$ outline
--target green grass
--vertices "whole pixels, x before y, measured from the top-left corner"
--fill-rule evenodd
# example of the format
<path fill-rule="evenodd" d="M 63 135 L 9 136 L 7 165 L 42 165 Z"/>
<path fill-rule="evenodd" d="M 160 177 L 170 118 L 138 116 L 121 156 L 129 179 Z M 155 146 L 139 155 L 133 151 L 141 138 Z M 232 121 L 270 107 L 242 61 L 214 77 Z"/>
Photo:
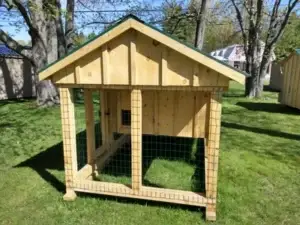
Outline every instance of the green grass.
<path fill-rule="evenodd" d="M 64 176 L 61 146 L 61 138 L 60 111 L 58 107 L 49 109 L 36 109 L 34 101 L 17 102 L 0 102 L 0 224 L 123 224 L 206 224 L 202 216 L 203 210 L 197 208 L 101 196 L 80 195 L 75 202 L 64 202 L 62 198 L 64 190 Z M 299 224 L 300 216 L 300 112 L 277 104 L 277 93 L 265 92 L 263 100 L 250 100 L 242 97 L 243 91 L 239 85 L 233 84 L 229 92 L 224 96 L 223 104 L 221 144 L 218 187 L 217 224 L 227 225 L 240 224 L 275 224 L 282 225 Z M 171 185 L 175 187 L 179 185 L 188 188 L 188 182 L 187 175 L 192 174 L 191 167 L 184 162 L 175 162 L 181 165 L 182 170 L 166 159 L 158 159 L 153 160 L 145 177 L 150 181 L 163 186 Z M 81 132 L 84 127 L 84 115 L 82 105 L 78 104 L 76 112 L 77 118 L 81 118 L 77 123 L 77 131 Z M 111 175 L 106 179 L 114 179 Z"/>

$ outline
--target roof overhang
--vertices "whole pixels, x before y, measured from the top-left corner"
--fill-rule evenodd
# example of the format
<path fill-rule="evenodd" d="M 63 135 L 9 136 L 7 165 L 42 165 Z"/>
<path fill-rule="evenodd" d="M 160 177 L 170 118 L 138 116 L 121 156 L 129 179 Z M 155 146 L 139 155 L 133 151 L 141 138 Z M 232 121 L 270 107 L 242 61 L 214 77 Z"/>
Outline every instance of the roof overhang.
<path fill-rule="evenodd" d="M 221 61 L 214 58 L 214 57 L 204 53 L 193 47 L 183 43 L 172 37 L 166 34 L 154 27 L 147 24 L 135 17 L 130 15 L 125 18 L 98 36 L 74 50 L 71 53 L 49 65 L 45 68 L 39 72 L 39 79 L 42 80 L 48 79 L 54 74 L 89 53 L 103 45 L 130 29 L 133 29 L 146 35 L 174 50 L 186 56 L 227 77 L 232 80 L 236 81 L 242 84 L 246 83 L 245 82 L 245 77 L 249 75 Z"/>

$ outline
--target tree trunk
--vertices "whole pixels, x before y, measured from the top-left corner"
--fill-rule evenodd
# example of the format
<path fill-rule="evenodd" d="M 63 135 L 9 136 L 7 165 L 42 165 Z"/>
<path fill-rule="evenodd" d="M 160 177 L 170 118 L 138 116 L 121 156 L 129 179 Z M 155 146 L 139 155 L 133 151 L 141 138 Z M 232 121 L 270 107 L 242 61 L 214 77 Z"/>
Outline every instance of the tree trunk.
<path fill-rule="evenodd" d="M 39 81 L 38 72 L 48 64 L 54 62 L 58 57 L 59 50 L 58 41 L 56 21 L 56 17 L 54 17 L 48 12 L 43 10 L 43 1 L 39 0 L 35 0 L 35 7 L 29 9 L 32 10 L 32 21 L 38 29 L 38 34 L 31 34 L 32 44 L 33 59 L 32 60 L 34 65 L 36 78 L 36 91 L 37 105 L 41 107 L 46 107 L 54 105 L 59 103 L 59 97 L 57 89 L 50 80 Z"/>
<path fill-rule="evenodd" d="M 205 28 L 206 24 L 205 21 L 206 15 L 207 1 L 209 0 L 202 0 L 200 5 L 199 1 L 195 1 L 196 7 L 195 5 L 197 15 L 196 24 L 195 42 L 194 45 L 195 47 L 201 50 L 203 47 L 204 42 Z"/>

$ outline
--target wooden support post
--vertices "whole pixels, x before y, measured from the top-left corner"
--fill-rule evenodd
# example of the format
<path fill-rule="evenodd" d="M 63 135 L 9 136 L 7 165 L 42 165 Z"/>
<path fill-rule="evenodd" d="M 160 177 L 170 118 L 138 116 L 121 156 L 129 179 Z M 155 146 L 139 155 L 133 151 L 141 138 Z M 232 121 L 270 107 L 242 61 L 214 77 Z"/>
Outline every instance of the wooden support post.
<path fill-rule="evenodd" d="M 63 141 L 64 161 L 65 175 L 66 189 L 66 193 L 64 196 L 64 200 L 70 201 L 75 200 L 76 196 L 74 189 L 75 178 L 77 173 L 77 169 L 76 138 L 75 119 L 74 108 L 73 93 L 73 89 L 67 88 L 60 88 L 61 114 Z"/>
<path fill-rule="evenodd" d="M 222 92 L 212 92 L 210 97 L 209 112 L 209 130 L 208 134 L 206 156 L 207 160 L 206 177 L 206 197 L 208 202 L 206 209 L 206 220 L 216 221 L 216 208 L 217 186 L 218 160 L 219 154 L 220 129 L 221 123 L 221 100 Z"/>
<path fill-rule="evenodd" d="M 106 115 L 107 107 L 107 94 L 105 90 L 101 90 L 100 93 L 100 106 L 101 116 L 100 120 L 101 126 L 101 133 L 102 145 L 106 144 L 109 140 L 110 141 L 108 137 L 108 119 Z"/>
<path fill-rule="evenodd" d="M 132 188 L 135 193 L 139 192 L 142 186 L 142 97 L 141 90 L 137 89 L 133 89 L 131 93 L 131 135 L 132 157 Z"/>
<path fill-rule="evenodd" d="M 93 102 L 92 89 L 84 89 L 84 100 L 85 110 L 86 124 L 86 128 L 87 148 L 87 164 L 91 165 L 92 167 L 92 172 L 94 172 L 96 168 L 95 167 L 95 136 L 94 117 L 94 111 Z"/>

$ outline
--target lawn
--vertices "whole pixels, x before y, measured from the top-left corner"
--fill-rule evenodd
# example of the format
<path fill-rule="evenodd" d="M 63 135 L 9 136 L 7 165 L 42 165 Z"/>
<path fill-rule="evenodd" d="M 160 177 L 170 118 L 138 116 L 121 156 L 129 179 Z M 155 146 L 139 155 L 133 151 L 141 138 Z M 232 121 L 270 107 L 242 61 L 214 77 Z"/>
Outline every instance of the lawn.
<path fill-rule="evenodd" d="M 30 100 L 22 101 L 8 101 L 0 102 L 0 224 L 115 224 L 156 224 L 205 224 L 203 217 L 203 209 L 199 208 L 102 196 L 81 195 L 73 202 L 64 202 L 62 198 L 64 191 L 64 177 L 62 153 L 60 115 L 59 107 L 47 109 L 39 109 L 35 107 L 35 102 Z M 265 92 L 262 100 L 250 100 L 242 97 L 243 90 L 238 84 L 232 84 L 229 92 L 224 95 L 223 102 L 221 145 L 219 171 L 217 220 L 216 224 L 228 225 L 241 224 L 268 224 L 276 225 L 299 224 L 300 218 L 300 111 L 277 104 L 277 93 Z M 166 160 L 158 160 L 153 163 L 152 168 L 146 176 L 153 181 L 152 174 L 158 174 L 161 169 L 169 168 L 171 175 L 177 169 Z M 78 132 L 82 131 L 84 122 L 83 105 L 77 104 L 76 116 L 82 118 L 77 125 Z M 181 185 L 185 188 L 187 180 L 170 175 L 174 180 L 172 185 Z M 164 180 L 161 185 L 167 185 L 168 181 Z M 187 173 L 193 173 L 187 166 Z"/>

